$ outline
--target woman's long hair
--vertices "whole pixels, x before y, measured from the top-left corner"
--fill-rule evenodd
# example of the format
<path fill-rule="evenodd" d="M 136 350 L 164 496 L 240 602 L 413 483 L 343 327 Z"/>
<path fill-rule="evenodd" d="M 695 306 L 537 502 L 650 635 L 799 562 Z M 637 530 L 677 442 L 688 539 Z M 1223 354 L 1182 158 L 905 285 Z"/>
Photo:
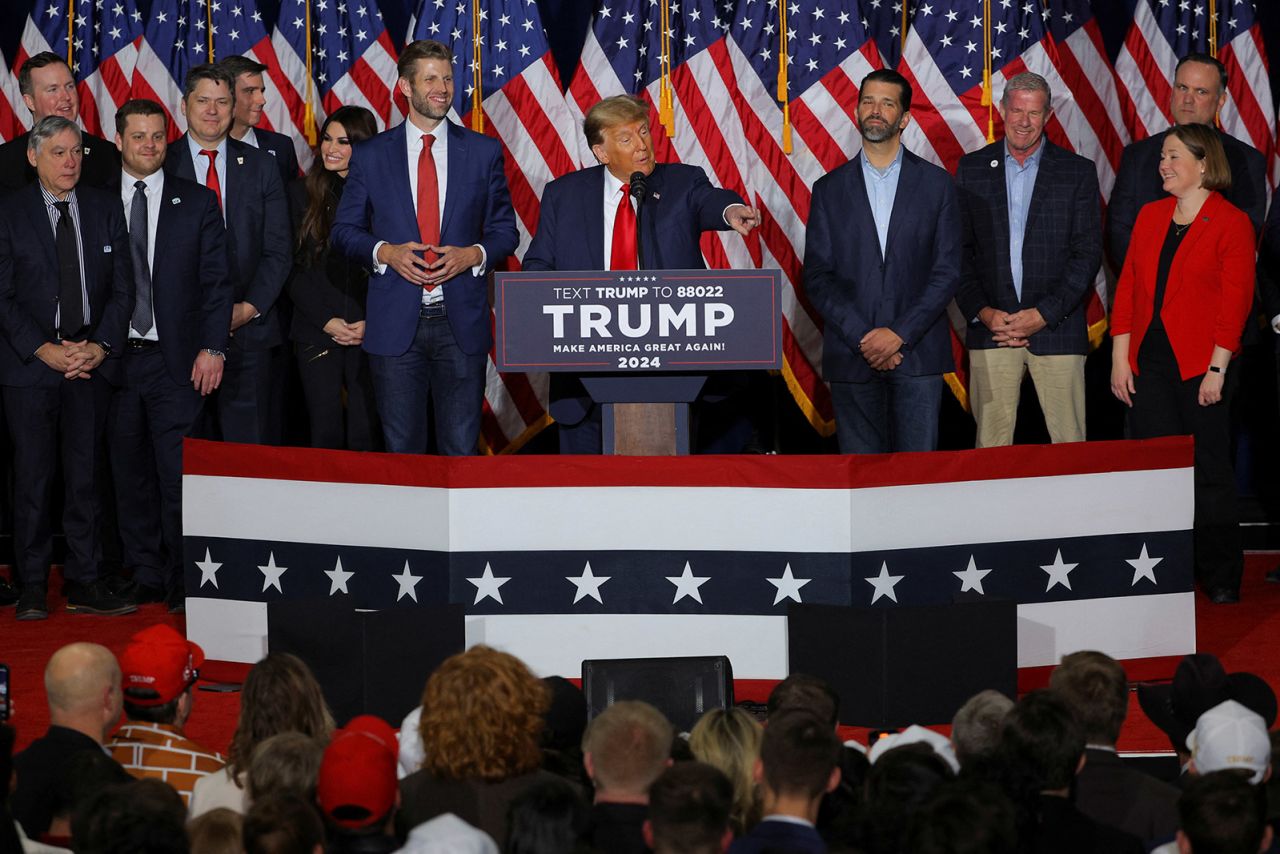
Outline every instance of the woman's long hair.
<path fill-rule="evenodd" d="M 337 174 L 326 169 L 318 153 L 304 180 L 307 202 L 297 238 L 299 261 L 304 264 L 315 263 L 325 250 L 336 211 L 336 202 L 341 179 Z M 320 135 L 321 139 L 333 123 L 341 124 L 352 144 L 368 139 L 378 132 L 374 115 L 366 108 L 349 105 L 341 107 L 327 117 L 322 126 Z"/>
<path fill-rule="evenodd" d="M 319 685 L 307 665 L 294 655 L 286 653 L 272 653 L 253 666 L 245 680 L 242 691 L 240 717 L 230 745 L 228 769 L 233 779 L 248 768 L 257 745 L 274 735 L 283 732 L 297 732 L 327 744 L 334 727 L 334 722 Z"/>

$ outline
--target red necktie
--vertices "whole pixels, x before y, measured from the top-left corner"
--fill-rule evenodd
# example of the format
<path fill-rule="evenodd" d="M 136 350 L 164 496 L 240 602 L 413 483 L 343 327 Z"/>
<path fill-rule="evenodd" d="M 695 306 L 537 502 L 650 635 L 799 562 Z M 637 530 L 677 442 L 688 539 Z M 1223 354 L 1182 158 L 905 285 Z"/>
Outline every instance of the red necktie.
<path fill-rule="evenodd" d="M 622 195 L 615 217 L 612 237 L 609 270 L 637 270 L 636 232 L 636 217 L 630 201 L 628 184 L 621 184 Z"/>
<path fill-rule="evenodd" d="M 422 147 L 418 162 L 417 205 L 417 216 L 421 243 L 431 245 L 439 245 L 439 189 L 435 162 L 431 150 L 436 137 L 425 133 L 422 137 Z M 423 251 L 424 259 L 431 263 L 437 256 L 429 251 Z M 425 289 L 429 292 L 435 288 L 436 284 L 426 284 Z"/>
<path fill-rule="evenodd" d="M 216 162 L 217 150 L 201 150 L 200 154 L 209 158 L 209 164 L 204 184 L 214 192 L 217 197 L 220 208 L 221 209 L 223 205 L 220 183 L 216 167 Z"/>

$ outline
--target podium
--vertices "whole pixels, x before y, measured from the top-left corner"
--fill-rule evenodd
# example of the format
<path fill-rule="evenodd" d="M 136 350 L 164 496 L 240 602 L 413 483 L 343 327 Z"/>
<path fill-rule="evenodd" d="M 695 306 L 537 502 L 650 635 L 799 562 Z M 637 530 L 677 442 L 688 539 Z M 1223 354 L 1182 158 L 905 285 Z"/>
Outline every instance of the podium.
<path fill-rule="evenodd" d="M 495 273 L 493 301 L 495 312 L 495 361 L 499 371 L 575 373 L 603 412 L 605 454 L 654 455 L 689 454 L 691 443 L 690 410 L 710 372 L 782 368 L 781 270 L 646 270 L 642 271 L 516 272 Z"/>

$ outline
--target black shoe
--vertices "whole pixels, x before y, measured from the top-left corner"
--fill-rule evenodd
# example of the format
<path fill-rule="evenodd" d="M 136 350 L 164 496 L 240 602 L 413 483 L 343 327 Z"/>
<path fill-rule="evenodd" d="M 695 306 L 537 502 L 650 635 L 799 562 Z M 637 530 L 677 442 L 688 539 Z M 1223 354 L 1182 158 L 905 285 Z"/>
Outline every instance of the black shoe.
<path fill-rule="evenodd" d="M 167 601 L 165 592 L 163 588 L 144 584 L 137 584 L 133 587 L 131 600 L 140 605 L 144 604 L 159 603 Z"/>
<path fill-rule="evenodd" d="M 102 579 L 87 583 L 79 582 L 70 585 L 67 607 L 68 612 L 112 616 L 133 613 L 138 608 L 132 599 L 112 594 Z"/>
<path fill-rule="evenodd" d="M 1228 588 L 1216 588 L 1206 592 L 1212 604 L 1220 605 L 1239 603 L 1240 599 L 1238 591 Z"/>
<path fill-rule="evenodd" d="M 17 588 L 7 580 L 0 579 L 0 607 L 12 605 L 18 601 L 19 596 L 19 592 Z"/>
<path fill-rule="evenodd" d="M 179 582 L 169 591 L 165 598 L 169 614 L 181 614 L 185 613 L 185 588 L 183 583 Z"/>
<path fill-rule="evenodd" d="M 25 584 L 17 601 L 16 614 L 16 619 L 22 621 L 42 620 L 48 617 L 46 590 L 45 585 L 37 584 Z"/>
<path fill-rule="evenodd" d="M 1280 583 L 1280 566 L 1268 572 L 1265 576 L 1265 580 L 1274 583 Z"/>

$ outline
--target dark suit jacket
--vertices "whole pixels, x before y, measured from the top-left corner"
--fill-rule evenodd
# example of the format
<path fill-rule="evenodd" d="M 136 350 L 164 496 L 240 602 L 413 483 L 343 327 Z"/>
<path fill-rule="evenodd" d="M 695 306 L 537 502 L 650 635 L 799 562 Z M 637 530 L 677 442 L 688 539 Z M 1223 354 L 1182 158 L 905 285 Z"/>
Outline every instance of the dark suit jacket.
<path fill-rule="evenodd" d="M 909 376 L 941 374 L 954 368 L 945 310 L 960 283 L 961 223 L 954 184 L 949 174 L 905 149 L 886 242 L 886 255 L 882 255 L 862 172 L 862 153 L 817 181 L 813 188 L 804 259 L 804 289 L 824 321 L 823 375 L 827 381 L 866 382 L 876 373 L 859 353 L 859 341 L 873 328 L 888 327 L 903 339 L 903 362 L 895 369 Z"/>
<path fill-rule="evenodd" d="M 0 207 L 0 331 L 6 344 L 0 347 L 0 385 L 56 387 L 64 378 L 34 355 L 42 344 L 56 340 L 55 315 L 60 276 L 53 235 L 38 182 L 13 192 Z M 78 186 L 76 194 L 80 215 L 80 235 L 84 259 L 84 276 L 90 307 L 88 340 L 104 342 L 114 351 L 96 371 L 115 385 L 120 379 L 120 357 L 134 300 L 130 249 L 123 209 L 117 192 Z"/>
<path fill-rule="evenodd" d="M 683 164 L 656 164 L 647 184 L 647 193 L 640 212 L 643 266 L 649 269 L 705 269 L 699 242 L 702 232 L 729 229 L 722 213 L 728 206 L 745 203 L 737 193 L 712 186 L 701 168 Z M 537 231 L 523 259 L 521 268 L 527 271 L 605 270 L 608 262 L 604 257 L 603 196 L 606 167 L 599 165 L 562 176 L 547 185 L 542 198 Z M 552 373 L 549 412 L 560 424 L 578 424 L 591 409 L 592 402 L 576 375 Z"/>
<path fill-rule="evenodd" d="M 118 149 L 112 142 L 82 131 L 83 154 L 80 185 L 107 189 L 118 188 L 121 174 L 121 163 Z M 27 132 L 0 146 L 0 190 L 15 190 L 35 182 L 38 176 L 28 160 L 27 149 L 30 133 Z"/>
<path fill-rule="evenodd" d="M 294 307 L 290 328 L 290 339 L 329 348 L 333 343 L 331 337 L 323 331 L 324 325 L 335 316 L 350 322 L 364 320 L 368 285 L 368 269 L 325 245 L 318 256 L 312 256 L 309 245 L 303 247 L 288 285 L 288 293 Z M 289 193 L 295 232 L 299 232 L 308 201 L 305 180 L 290 184 Z M 342 195 L 340 184 L 339 191 L 329 201 L 336 207 Z"/>
<path fill-rule="evenodd" d="M 227 244 L 233 303 L 248 302 L 259 312 L 259 317 L 249 322 L 235 332 L 236 342 L 248 349 L 261 349 L 281 344 L 282 336 L 275 306 L 289 273 L 292 262 L 292 240 L 287 202 L 277 168 L 271 156 L 236 140 L 227 139 L 226 185 L 223 190 Z M 203 184 L 194 171 L 187 135 L 169 145 L 165 166 L 166 173 Z"/>
<path fill-rule="evenodd" d="M 1006 147 L 1002 140 L 961 158 L 956 175 L 964 232 L 964 257 L 956 303 L 967 322 L 966 344 L 969 349 L 987 349 L 997 347 L 988 328 L 976 318 L 980 310 L 989 306 L 1009 313 L 1036 307 L 1047 324 L 1028 341 L 1031 351 L 1037 355 L 1088 354 L 1088 339 L 1083 302 L 1102 261 L 1102 242 L 1099 187 L 1093 162 L 1052 144 L 1046 137 L 1028 212 L 1022 251 L 1023 276 L 1021 301 L 1015 292 L 1010 261 L 1010 226 L 1005 175 Z"/>
<path fill-rule="evenodd" d="M 405 123 L 354 146 L 348 178 L 331 234 L 331 244 L 356 262 L 372 267 L 372 253 L 379 240 L 394 244 L 419 241 L 419 229 L 410 190 Z M 484 248 L 488 269 L 492 269 L 516 249 L 518 234 L 503 167 L 500 142 L 450 122 L 447 126 L 448 178 L 440 234 L 441 245 L 466 246 L 478 244 Z M 383 273 L 370 275 L 364 348 L 372 354 L 398 356 L 408 351 L 416 332 L 422 288 L 405 280 L 388 265 Z M 492 343 L 487 275 L 473 276 L 467 270 L 444 283 L 444 298 L 449 324 L 459 347 L 470 356 L 488 352 Z"/>
<path fill-rule="evenodd" d="M 507 816 L 511 803 L 534 786 L 564 779 L 541 769 L 497 782 L 444 779 L 433 776 L 426 768 L 399 780 L 401 803 L 396 819 L 398 835 L 403 836 L 420 824 L 445 813 L 452 813 L 473 826 L 489 834 L 503 851 L 506 847 L 508 828 Z"/>
<path fill-rule="evenodd" d="M 1108 208 L 1107 231 L 1109 256 L 1115 269 L 1121 269 L 1132 240 L 1132 233 L 1141 210 L 1149 202 L 1166 197 L 1158 171 L 1160 154 L 1167 131 L 1128 145 L 1124 150 Z M 1266 165 L 1264 156 L 1249 144 L 1220 131 L 1220 136 L 1232 176 L 1231 186 L 1222 193 L 1229 202 L 1248 216 L 1256 235 L 1261 232 L 1266 206 Z"/>
<path fill-rule="evenodd" d="M 1065 797 L 1040 796 L 1040 821 L 1032 849 L 1035 854 L 1081 854 L 1086 851 L 1092 854 L 1141 854 L 1146 850 L 1139 839 L 1094 821 L 1083 814 Z"/>
<path fill-rule="evenodd" d="M 1280 205 L 1272 204 L 1264 226 L 1260 252 L 1257 286 L 1268 321 L 1280 314 Z"/>
<path fill-rule="evenodd" d="M 287 187 L 299 178 L 300 173 L 296 151 L 290 137 L 274 131 L 262 128 L 255 128 L 254 132 L 258 145 L 258 149 L 272 156 L 279 172 L 283 185 Z"/>
<path fill-rule="evenodd" d="M 648 806 L 640 804 L 594 803 L 591 808 L 586 836 L 591 844 L 593 851 L 614 854 L 646 854 L 649 850 L 644 841 L 642 828 L 648 814 Z"/>
<path fill-rule="evenodd" d="M 1255 257 L 1253 233 L 1247 216 L 1216 192 L 1209 197 L 1183 239 L 1171 265 L 1160 315 L 1184 380 L 1205 373 L 1215 345 L 1238 353 L 1244 325 L 1253 301 Z M 1170 196 L 1147 205 L 1140 214 L 1133 233 L 1134 251 L 1129 253 L 1119 279 L 1111 317 L 1112 336 L 1130 333 L 1129 360 L 1134 373 L 1138 373 L 1138 356 L 1143 338 L 1152 320 L 1159 257 L 1177 200 Z"/>
<path fill-rule="evenodd" d="M 152 276 L 153 304 L 158 334 L 167 369 L 175 382 L 188 386 L 195 357 L 201 349 L 227 350 L 232 301 L 224 225 L 215 194 L 202 185 L 168 174 L 164 178 L 161 215 L 157 224 Z"/>
<path fill-rule="evenodd" d="M 47 831 L 57 809 L 67 809 L 72 805 L 62 802 L 68 794 L 67 777 L 69 770 L 90 771 L 105 782 L 127 783 L 133 779 L 122 767 L 106 754 L 98 743 L 78 731 L 58 726 L 50 726 L 47 732 L 14 758 L 13 767 L 17 774 L 17 788 L 9 800 L 10 811 L 31 839 Z M 95 754 L 87 764 L 77 759 L 81 754 Z"/>
<path fill-rule="evenodd" d="M 1075 779 L 1076 792 L 1075 803 L 1080 812 L 1097 822 L 1119 830 L 1146 842 L 1164 841 L 1172 838 L 1179 826 L 1177 805 L 1180 793 L 1175 787 L 1128 765 L 1114 752 L 1087 748 L 1085 766 Z"/>
<path fill-rule="evenodd" d="M 790 852 L 788 854 L 825 854 L 828 846 L 814 828 L 789 822 L 773 820 L 764 820 L 759 823 L 746 835 L 735 840 L 729 850 L 729 854 L 754 854 L 773 850 Z"/>

